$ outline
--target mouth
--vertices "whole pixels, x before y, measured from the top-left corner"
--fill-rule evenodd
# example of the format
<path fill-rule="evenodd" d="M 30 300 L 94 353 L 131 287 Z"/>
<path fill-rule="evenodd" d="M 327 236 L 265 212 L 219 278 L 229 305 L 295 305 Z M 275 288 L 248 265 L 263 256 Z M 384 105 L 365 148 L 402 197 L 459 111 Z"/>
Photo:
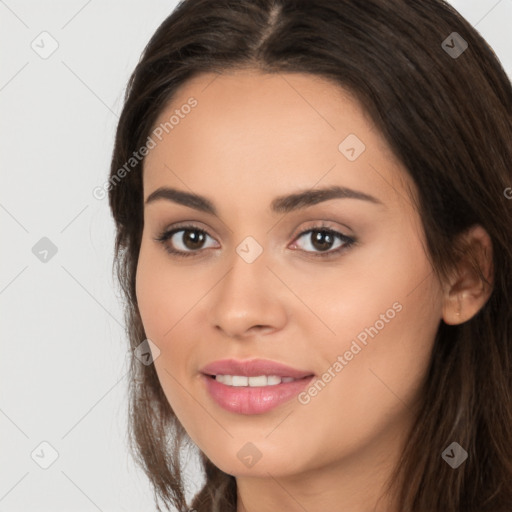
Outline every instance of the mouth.
<path fill-rule="evenodd" d="M 232 413 L 245 415 L 262 414 L 290 401 L 295 397 L 312 381 L 315 376 L 313 372 L 293 367 L 279 362 L 265 359 L 238 360 L 234 359 L 225 359 L 209 363 L 200 370 L 205 389 L 210 398 L 222 408 Z"/>

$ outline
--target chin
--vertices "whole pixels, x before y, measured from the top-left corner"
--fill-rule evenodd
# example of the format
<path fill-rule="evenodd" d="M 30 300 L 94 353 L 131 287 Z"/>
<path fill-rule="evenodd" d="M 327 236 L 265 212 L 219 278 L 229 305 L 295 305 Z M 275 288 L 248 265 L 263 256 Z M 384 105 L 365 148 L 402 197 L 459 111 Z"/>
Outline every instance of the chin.
<path fill-rule="evenodd" d="M 233 451 L 229 450 L 225 450 L 218 456 L 207 454 L 211 462 L 223 472 L 236 477 L 257 477 L 268 478 L 269 474 L 274 477 L 281 477 L 300 472 L 304 470 L 297 459 L 296 454 L 291 453 L 287 453 L 286 456 L 281 456 L 274 450 L 267 454 L 260 450 L 255 445 L 248 443 L 242 443 L 240 447 Z M 230 452 L 234 455 L 229 456 Z"/>

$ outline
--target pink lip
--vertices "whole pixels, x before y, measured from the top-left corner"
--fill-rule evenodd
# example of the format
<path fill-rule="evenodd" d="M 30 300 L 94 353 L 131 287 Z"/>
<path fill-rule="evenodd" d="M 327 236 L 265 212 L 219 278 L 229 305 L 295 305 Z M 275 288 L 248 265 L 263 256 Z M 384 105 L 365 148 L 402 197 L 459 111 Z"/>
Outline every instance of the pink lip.
<path fill-rule="evenodd" d="M 213 377 L 203 374 L 202 376 L 207 390 L 216 403 L 226 410 L 235 413 L 248 415 L 264 413 L 274 408 L 291 399 L 297 395 L 310 383 L 314 376 L 306 377 L 295 381 L 269 386 L 252 387 L 248 386 L 235 387 L 227 385 L 217 381 Z"/>
<path fill-rule="evenodd" d="M 314 372 L 296 369 L 286 365 L 269 360 L 261 359 L 254 359 L 245 361 L 232 359 L 225 359 L 216 361 L 205 366 L 200 370 L 202 374 L 211 375 L 235 375 L 246 376 L 273 375 L 281 377 L 291 377 L 296 379 L 300 379 L 305 377 L 314 375 Z"/>
<path fill-rule="evenodd" d="M 240 361 L 229 359 L 215 362 L 207 365 L 201 369 L 202 377 L 208 392 L 218 405 L 231 412 L 248 415 L 264 413 L 293 398 L 305 388 L 315 376 L 312 372 L 299 370 L 270 360 L 255 359 L 247 361 Z M 299 380 L 270 386 L 243 386 L 237 387 L 226 385 L 215 380 L 211 375 L 227 375 L 247 376 L 272 375 L 283 377 L 291 377 Z"/>

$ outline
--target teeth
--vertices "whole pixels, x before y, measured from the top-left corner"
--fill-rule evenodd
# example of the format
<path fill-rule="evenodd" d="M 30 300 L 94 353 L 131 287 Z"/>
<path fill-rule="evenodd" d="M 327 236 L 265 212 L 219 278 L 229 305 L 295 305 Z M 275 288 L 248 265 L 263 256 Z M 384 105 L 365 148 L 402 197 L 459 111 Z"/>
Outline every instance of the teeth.
<path fill-rule="evenodd" d="M 215 378 L 218 382 L 235 387 L 242 387 L 246 386 L 253 387 L 259 387 L 270 386 L 293 381 L 297 379 L 289 377 L 269 376 L 264 375 L 249 377 L 245 376 L 227 375 L 216 375 Z"/>
<path fill-rule="evenodd" d="M 268 380 L 267 376 L 257 376 L 255 377 L 250 377 L 248 378 L 248 382 L 249 386 L 254 387 L 260 386 L 264 386 L 268 385 Z"/>
<path fill-rule="evenodd" d="M 247 386 L 248 384 L 248 377 L 244 376 L 232 376 L 232 383 L 231 385 L 235 387 L 243 386 Z"/>

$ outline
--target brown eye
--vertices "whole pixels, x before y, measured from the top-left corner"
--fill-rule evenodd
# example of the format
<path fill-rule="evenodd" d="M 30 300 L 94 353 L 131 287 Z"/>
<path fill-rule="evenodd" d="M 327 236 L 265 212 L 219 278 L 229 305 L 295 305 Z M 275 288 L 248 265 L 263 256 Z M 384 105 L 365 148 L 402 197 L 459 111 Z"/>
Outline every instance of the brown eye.
<path fill-rule="evenodd" d="M 162 243 L 167 251 L 168 252 L 173 255 L 184 256 L 192 256 L 201 252 L 205 247 L 204 245 L 207 238 L 213 238 L 205 231 L 193 226 L 182 226 L 182 227 L 170 230 L 160 235 L 156 240 Z"/>
<path fill-rule="evenodd" d="M 316 256 L 328 256 L 336 254 L 342 250 L 347 249 L 355 242 L 355 240 L 343 234 L 331 229 L 317 227 L 319 228 L 312 228 L 299 234 L 294 245 L 298 245 L 296 241 L 304 237 L 307 242 L 302 248 L 305 252 L 311 253 Z M 333 250 L 333 245 L 335 245 L 337 240 L 339 243 Z"/>
<path fill-rule="evenodd" d="M 183 245 L 189 249 L 194 250 L 201 248 L 202 244 L 204 243 L 205 237 L 205 233 L 197 230 L 181 230 L 184 232 L 181 236 L 181 241 Z"/>
<path fill-rule="evenodd" d="M 312 246 L 321 251 L 329 250 L 332 246 L 335 240 L 331 232 L 325 231 L 314 231 L 309 234 L 311 235 Z"/>

